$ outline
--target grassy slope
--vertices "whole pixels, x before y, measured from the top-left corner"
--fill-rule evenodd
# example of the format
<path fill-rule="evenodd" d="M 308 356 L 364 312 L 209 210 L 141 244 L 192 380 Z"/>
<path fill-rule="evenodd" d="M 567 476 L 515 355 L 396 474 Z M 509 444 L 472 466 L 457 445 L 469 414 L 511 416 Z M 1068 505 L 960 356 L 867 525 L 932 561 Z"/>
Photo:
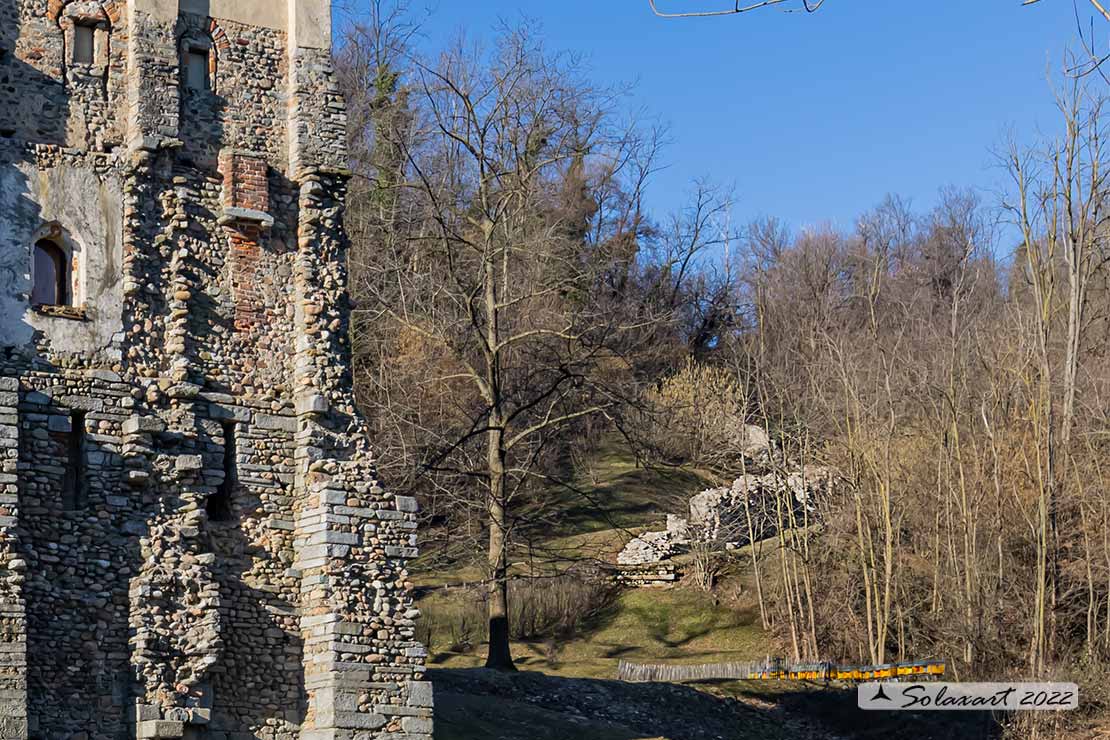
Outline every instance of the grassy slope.
<path fill-rule="evenodd" d="M 540 528 L 546 533 L 539 544 L 547 558 L 568 563 L 577 560 L 594 558 L 612 561 L 617 553 L 634 534 L 663 526 L 667 513 L 685 514 L 689 497 L 717 483 L 705 472 L 684 469 L 640 467 L 618 440 L 610 440 L 598 449 L 592 457 L 589 471 L 580 473 L 568 486 L 550 486 Z M 481 568 L 475 564 L 458 563 L 451 567 L 428 567 L 419 559 L 414 567 L 419 585 L 425 588 L 480 581 L 483 576 Z M 523 564 L 517 563 L 517 570 L 523 570 Z"/>
<path fill-rule="evenodd" d="M 431 589 L 419 601 L 424 623 L 436 626 L 429 662 L 436 687 L 436 740 L 628 740 L 700 738 L 672 722 L 667 736 L 653 725 L 687 705 L 718 715 L 716 729 L 708 736 L 738 740 L 767 740 L 844 737 L 867 738 L 914 736 L 921 740 L 968 740 L 990 736 L 973 717 L 933 718 L 863 715 L 855 709 L 854 692 L 815 693 L 816 686 L 794 683 L 731 682 L 694 688 L 612 683 L 619 661 L 693 663 L 757 660 L 780 652 L 760 627 L 749 576 L 741 571 L 720 591 L 728 593 L 742 585 L 745 596 L 724 607 L 710 596 L 693 588 L 627 591 L 583 633 L 559 641 L 515 642 L 512 649 L 523 674 L 494 681 L 481 669 L 485 654 L 483 616 L 467 603 L 466 590 Z M 579 478 L 573 490 L 552 491 L 557 510 L 545 548 L 569 557 L 613 557 L 633 533 L 660 527 L 666 513 L 682 513 L 689 497 L 715 483 L 697 471 L 640 469 L 616 444 L 597 451 L 591 475 Z M 420 586 L 431 587 L 481 580 L 480 568 L 468 566 L 416 573 Z M 475 645 L 464 650 L 449 647 L 465 631 Z M 669 692 L 688 692 L 675 708 L 665 701 Z M 613 717 L 606 709 L 615 703 L 626 707 L 626 717 Z M 747 558 L 742 552 L 736 561 L 743 569 Z M 491 692 L 490 682 L 503 684 Z"/>
<path fill-rule="evenodd" d="M 685 513 L 688 499 L 705 488 L 716 484 L 709 475 L 700 471 L 674 468 L 644 468 L 639 466 L 618 441 L 613 440 L 600 447 L 590 461 L 590 471 L 579 474 L 574 482 L 575 491 L 564 488 L 551 491 L 561 519 L 555 534 L 561 536 L 601 532 L 616 529 L 634 529 L 658 524 L 666 513 Z"/>
<path fill-rule="evenodd" d="M 619 659 L 642 661 L 708 662 L 762 658 L 772 651 L 751 612 L 717 606 L 709 595 L 691 589 L 628 591 L 619 598 L 615 608 L 600 617 L 587 633 L 556 643 L 515 643 L 514 654 L 520 667 L 563 676 L 613 678 Z M 541 543 L 548 554 L 555 553 L 569 561 L 578 558 L 598 558 L 611 561 L 633 534 L 662 526 L 666 513 L 684 513 L 688 498 L 715 483 L 703 472 L 680 469 L 644 469 L 616 442 L 600 447 L 591 461 L 591 470 L 578 476 L 571 487 L 552 489 L 551 537 Z M 483 644 L 466 651 L 450 650 L 450 645 L 483 631 L 461 590 L 433 590 L 419 601 L 425 623 L 435 626 L 430 663 L 435 667 L 459 668 L 480 666 L 485 658 Z M 473 565 L 416 574 L 420 586 L 429 587 L 480 580 L 480 570 Z"/>
<path fill-rule="evenodd" d="M 587 633 L 558 643 L 516 642 L 513 651 L 520 668 L 569 677 L 614 678 L 618 661 L 697 663 L 755 660 L 774 652 L 751 613 L 717 606 L 705 594 L 685 589 L 628 591 L 622 594 L 615 608 Z M 434 667 L 467 668 L 481 665 L 484 658 L 484 645 L 467 651 L 434 650 L 430 662 Z M 438 609 L 450 608 L 440 593 L 420 604 L 431 619 Z"/>

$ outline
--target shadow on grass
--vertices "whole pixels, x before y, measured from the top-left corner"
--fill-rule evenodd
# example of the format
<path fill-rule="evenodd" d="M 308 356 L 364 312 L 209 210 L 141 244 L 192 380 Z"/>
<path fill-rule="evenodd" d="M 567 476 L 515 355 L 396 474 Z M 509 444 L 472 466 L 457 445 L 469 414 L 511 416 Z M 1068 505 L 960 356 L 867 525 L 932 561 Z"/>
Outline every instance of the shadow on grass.
<path fill-rule="evenodd" d="M 641 648 L 639 646 L 623 645 L 611 645 L 601 654 L 605 658 L 619 658 L 630 653 L 635 652 Z"/>
<path fill-rule="evenodd" d="M 653 520 L 663 513 L 685 514 L 688 499 L 711 484 L 703 477 L 689 470 L 666 468 L 636 468 L 625 471 L 587 490 L 562 489 L 558 496 L 559 521 L 554 533 L 560 536 L 596 532 L 616 528 L 630 529 L 655 524 Z"/>
<path fill-rule="evenodd" d="M 676 619 L 673 611 L 661 605 L 644 606 L 630 607 L 627 611 L 638 619 L 643 624 L 647 636 L 657 644 L 672 649 L 677 649 L 723 628 L 737 626 L 733 624 L 724 625 L 717 621 L 714 614 L 700 615 L 695 616 L 692 623 L 689 616 L 685 620 L 680 617 Z"/>

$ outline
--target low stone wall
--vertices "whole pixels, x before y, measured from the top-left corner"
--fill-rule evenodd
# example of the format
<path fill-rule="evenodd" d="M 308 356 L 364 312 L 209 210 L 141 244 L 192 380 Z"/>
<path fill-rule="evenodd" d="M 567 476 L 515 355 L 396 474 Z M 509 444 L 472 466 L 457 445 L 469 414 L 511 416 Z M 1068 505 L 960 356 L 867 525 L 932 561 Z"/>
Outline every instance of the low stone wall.
<path fill-rule="evenodd" d="M 681 573 L 673 563 L 668 562 L 649 564 L 620 566 L 615 574 L 614 579 L 619 585 L 634 588 L 668 588 L 676 584 L 681 577 Z"/>

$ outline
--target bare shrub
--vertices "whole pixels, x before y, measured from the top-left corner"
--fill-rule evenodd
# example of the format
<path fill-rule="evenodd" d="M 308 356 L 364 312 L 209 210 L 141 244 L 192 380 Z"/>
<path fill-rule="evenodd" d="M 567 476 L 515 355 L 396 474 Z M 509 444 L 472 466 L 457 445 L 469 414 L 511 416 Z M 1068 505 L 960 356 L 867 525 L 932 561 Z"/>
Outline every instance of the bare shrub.
<path fill-rule="evenodd" d="M 591 622 L 601 616 L 614 604 L 620 591 L 612 583 L 575 574 L 566 574 L 549 578 L 518 579 L 510 583 L 511 603 L 510 617 L 511 633 L 515 639 L 532 640 L 580 634 L 586 630 Z"/>
<path fill-rule="evenodd" d="M 613 583 L 590 574 L 568 573 L 549 577 L 519 578 L 510 581 L 510 635 L 514 640 L 547 641 L 546 653 L 556 655 L 559 640 L 581 634 L 613 607 L 621 591 Z M 437 652 L 466 653 L 488 639 L 486 620 L 488 589 L 475 585 L 442 592 L 421 605 L 422 616 L 418 623 L 418 639 L 433 655 Z"/>
<path fill-rule="evenodd" d="M 428 650 L 431 655 L 441 652 L 467 652 L 486 638 L 484 591 L 473 588 L 446 591 L 422 606 L 422 616 L 418 623 L 417 638 Z"/>
<path fill-rule="evenodd" d="M 686 574 L 690 581 L 695 587 L 707 593 L 713 592 L 716 585 L 722 569 L 722 561 L 717 544 L 709 540 L 700 538 L 693 541 L 690 548 L 691 560 Z"/>
<path fill-rule="evenodd" d="M 660 458 L 673 462 L 691 462 L 709 467 L 726 467 L 741 456 L 745 440 L 743 435 L 746 404 L 744 390 L 731 369 L 700 362 L 687 358 L 683 366 L 646 394 L 651 416 L 647 422 L 649 440 Z"/>

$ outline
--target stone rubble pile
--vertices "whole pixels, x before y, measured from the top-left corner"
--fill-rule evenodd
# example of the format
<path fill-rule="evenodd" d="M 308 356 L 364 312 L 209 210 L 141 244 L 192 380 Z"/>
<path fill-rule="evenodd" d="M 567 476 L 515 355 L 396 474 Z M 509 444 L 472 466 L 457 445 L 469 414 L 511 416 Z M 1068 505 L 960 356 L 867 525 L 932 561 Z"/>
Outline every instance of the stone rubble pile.
<path fill-rule="evenodd" d="M 633 538 L 617 556 L 618 581 L 631 585 L 659 585 L 677 580 L 673 558 L 688 551 L 693 543 L 706 543 L 716 549 L 733 549 L 776 535 L 780 521 L 792 518 L 796 522 L 813 521 L 816 500 L 830 491 L 836 476 L 830 468 L 809 466 L 788 470 L 746 474 L 735 479 L 731 485 L 702 491 L 689 501 L 687 518 L 668 514 L 666 530 L 647 532 Z M 739 433 L 743 435 L 745 456 L 756 467 L 771 460 L 772 443 L 766 431 L 754 425 L 743 425 Z"/>
<path fill-rule="evenodd" d="M 682 552 L 689 543 L 686 531 L 686 520 L 672 515 L 668 515 L 668 530 L 648 532 L 632 539 L 618 555 L 618 565 L 629 566 L 656 563 L 669 559 Z"/>
<path fill-rule="evenodd" d="M 755 462 L 765 462 L 769 461 L 773 446 L 770 436 L 766 430 L 759 426 L 750 424 L 738 424 L 731 431 L 731 440 L 733 447 L 739 449 L 747 460 Z"/>
<path fill-rule="evenodd" d="M 822 491 L 827 490 L 832 480 L 831 471 L 826 468 L 808 467 L 785 473 L 773 472 L 761 475 L 748 474 L 737 478 L 731 486 L 705 490 L 692 498 L 689 505 L 690 524 L 699 540 L 736 548 L 776 534 L 780 515 L 785 520 L 793 514 L 800 521 L 806 512 L 813 513 L 813 500 Z"/>

